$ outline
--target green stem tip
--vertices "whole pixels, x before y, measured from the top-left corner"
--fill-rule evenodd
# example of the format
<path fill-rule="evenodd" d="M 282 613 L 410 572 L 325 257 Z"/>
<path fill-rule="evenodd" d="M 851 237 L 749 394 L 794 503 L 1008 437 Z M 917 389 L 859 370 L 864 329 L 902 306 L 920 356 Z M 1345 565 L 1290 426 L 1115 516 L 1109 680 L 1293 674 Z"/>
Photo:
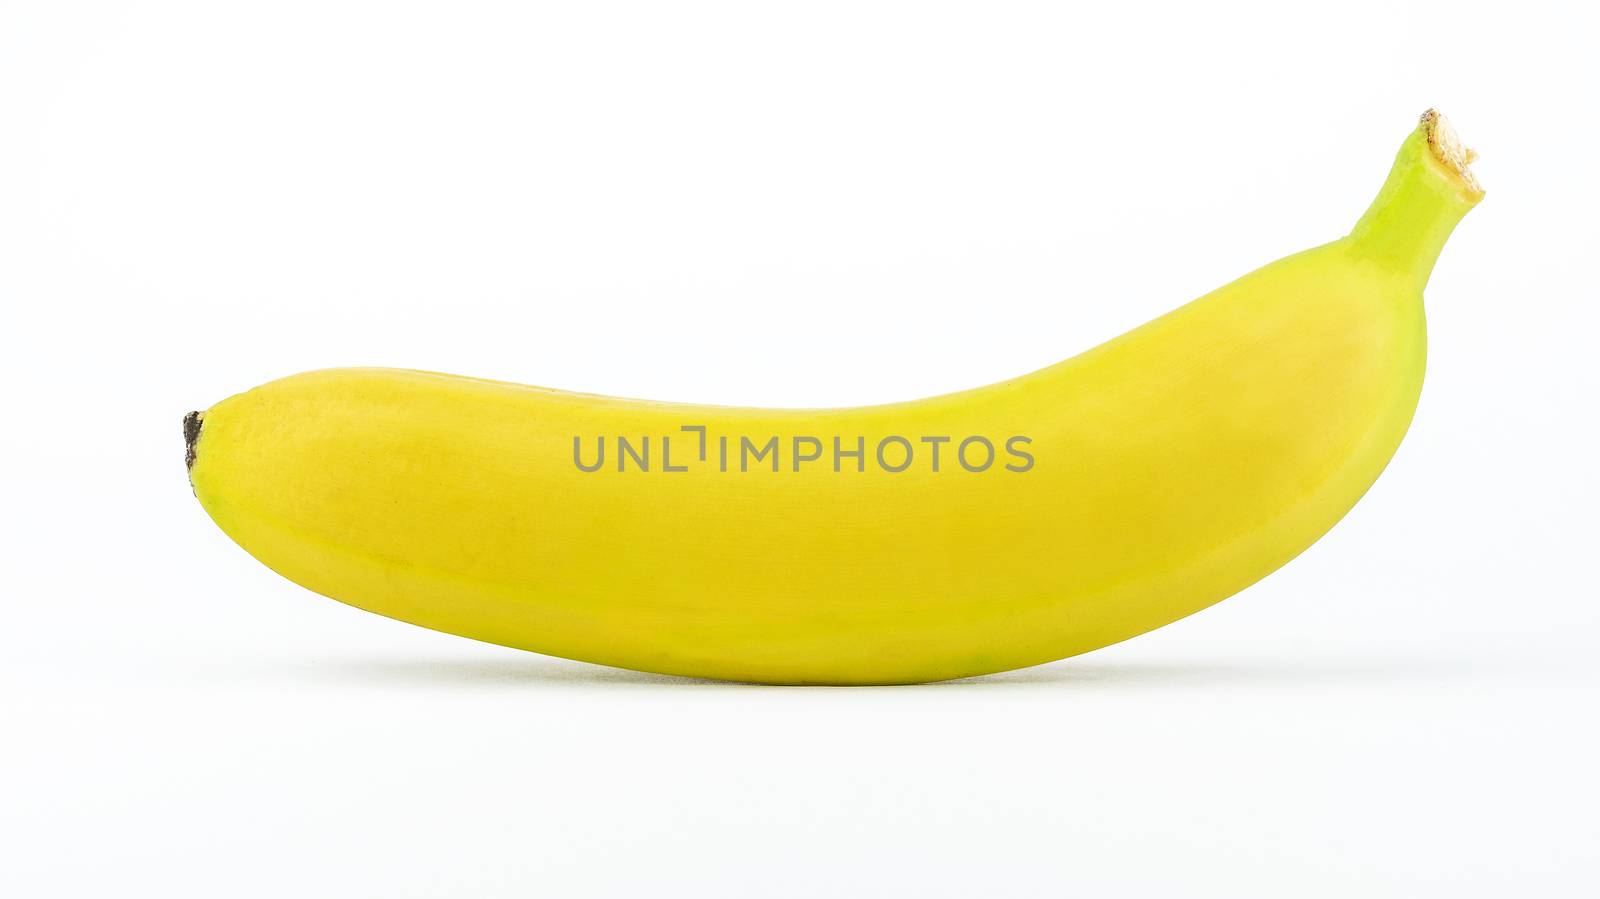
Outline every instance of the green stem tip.
<path fill-rule="evenodd" d="M 1465 148 L 1443 115 L 1433 108 L 1422 114 L 1418 126 L 1403 143 L 1382 190 L 1350 234 L 1349 241 L 1362 256 L 1411 278 L 1419 289 L 1425 285 L 1442 248 L 1460 219 L 1483 198 L 1484 192 L 1468 166 L 1477 155 Z"/>

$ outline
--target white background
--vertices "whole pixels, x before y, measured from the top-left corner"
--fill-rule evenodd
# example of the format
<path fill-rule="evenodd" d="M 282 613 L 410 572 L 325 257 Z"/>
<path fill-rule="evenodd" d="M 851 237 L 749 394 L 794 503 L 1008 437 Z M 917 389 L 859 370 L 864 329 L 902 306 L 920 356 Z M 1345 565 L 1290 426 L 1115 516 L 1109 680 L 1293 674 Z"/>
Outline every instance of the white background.
<path fill-rule="evenodd" d="M 1060 3 L 103 3 L 0 1 L 0 360 L 5 388 L 0 892 L 15 897 L 922 896 L 1595 896 L 1598 890 L 1596 477 L 1594 20 L 1573 8 L 1526 3 L 1138 4 L 1079 10 Z M 1427 105 L 1441 106 L 1481 157 L 1487 200 L 1462 223 L 1428 286 L 1431 368 L 1415 427 L 1381 482 L 1334 532 L 1283 571 L 1214 609 L 1123 645 L 1037 669 L 944 685 L 888 689 L 779 689 L 692 682 L 562 662 L 428 632 L 324 600 L 278 578 L 229 542 L 191 498 L 181 462 L 180 415 L 255 384 L 304 369 L 353 363 L 418 367 L 637 397 L 770 405 L 853 404 L 926 395 L 1017 375 L 1073 354 L 1274 258 L 1342 235 L 1376 192 L 1399 143 Z"/>

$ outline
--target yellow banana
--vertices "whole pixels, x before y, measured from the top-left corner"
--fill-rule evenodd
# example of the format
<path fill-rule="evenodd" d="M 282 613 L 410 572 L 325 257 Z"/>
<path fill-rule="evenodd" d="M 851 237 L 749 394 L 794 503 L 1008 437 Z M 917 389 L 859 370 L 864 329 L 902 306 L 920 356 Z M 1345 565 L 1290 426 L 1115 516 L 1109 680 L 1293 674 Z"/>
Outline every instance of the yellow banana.
<path fill-rule="evenodd" d="M 192 488 L 207 512 L 242 547 L 290 580 L 349 604 L 429 628 L 564 657 L 654 672 L 759 682 L 864 684 L 932 681 L 1017 668 L 1092 650 L 1166 624 L 1229 596 L 1284 564 L 1328 530 L 1373 483 L 1408 429 L 1422 384 L 1426 343 L 1421 292 L 1448 234 L 1482 195 L 1446 122 L 1431 110 L 1403 145 L 1381 193 L 1347 238 L 1283 259 L 1075 358 L 1000 384 L 913 402 L 847 409 L 750 409 L 626 400 L 409 370 L 341 369 L 295 375 L 230 398 L 185 420 Z"/>

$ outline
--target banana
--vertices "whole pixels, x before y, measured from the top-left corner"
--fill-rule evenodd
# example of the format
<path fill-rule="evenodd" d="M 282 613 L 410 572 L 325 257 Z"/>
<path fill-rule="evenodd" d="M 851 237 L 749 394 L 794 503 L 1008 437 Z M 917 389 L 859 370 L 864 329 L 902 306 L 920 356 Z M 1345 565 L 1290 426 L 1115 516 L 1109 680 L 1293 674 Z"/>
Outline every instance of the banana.
<path fill-rule="evenodd" d="M 1271 264 L 1075 358 L 1000 384 L 912 402 L 846 409 L 749 409 L 620 399 L 411 370 L 352 368 L 301 373 L 234 396 L 184 421 L 190 480 L 202 507 L 235 542 L 286 578 L 351 605 L 441 631 L 563 657 L 659 673 L 782 684 L 884 684 L 934 681 L 1012 669 L 1083 653 L 1162 626 L 1236 593 L 1284 564 L 1331 528 L 1375 481 L 1407 431 L 1423 382 L 1425 338 L 1422 290 L 1450 231 L 1482 197 L 1465 151 L 1442 117 L 1430 110 L 1402 146 L 1382 191 L 1347 237 Z"/>

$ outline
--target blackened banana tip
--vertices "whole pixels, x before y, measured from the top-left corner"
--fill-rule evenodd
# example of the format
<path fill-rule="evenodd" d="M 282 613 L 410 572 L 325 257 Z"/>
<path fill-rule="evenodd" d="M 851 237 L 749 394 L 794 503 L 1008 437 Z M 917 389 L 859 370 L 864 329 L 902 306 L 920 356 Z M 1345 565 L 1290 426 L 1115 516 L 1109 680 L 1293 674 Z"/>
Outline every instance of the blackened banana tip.
<path fill-rule="evenodd" d="M 196 446 L 202 430 L 203 412 L 191 411 L 184 416 L 183 423 L 183 430 L 185 445 L 185 457 L 186 469 L 192 469 L 196 459 Z"/>

